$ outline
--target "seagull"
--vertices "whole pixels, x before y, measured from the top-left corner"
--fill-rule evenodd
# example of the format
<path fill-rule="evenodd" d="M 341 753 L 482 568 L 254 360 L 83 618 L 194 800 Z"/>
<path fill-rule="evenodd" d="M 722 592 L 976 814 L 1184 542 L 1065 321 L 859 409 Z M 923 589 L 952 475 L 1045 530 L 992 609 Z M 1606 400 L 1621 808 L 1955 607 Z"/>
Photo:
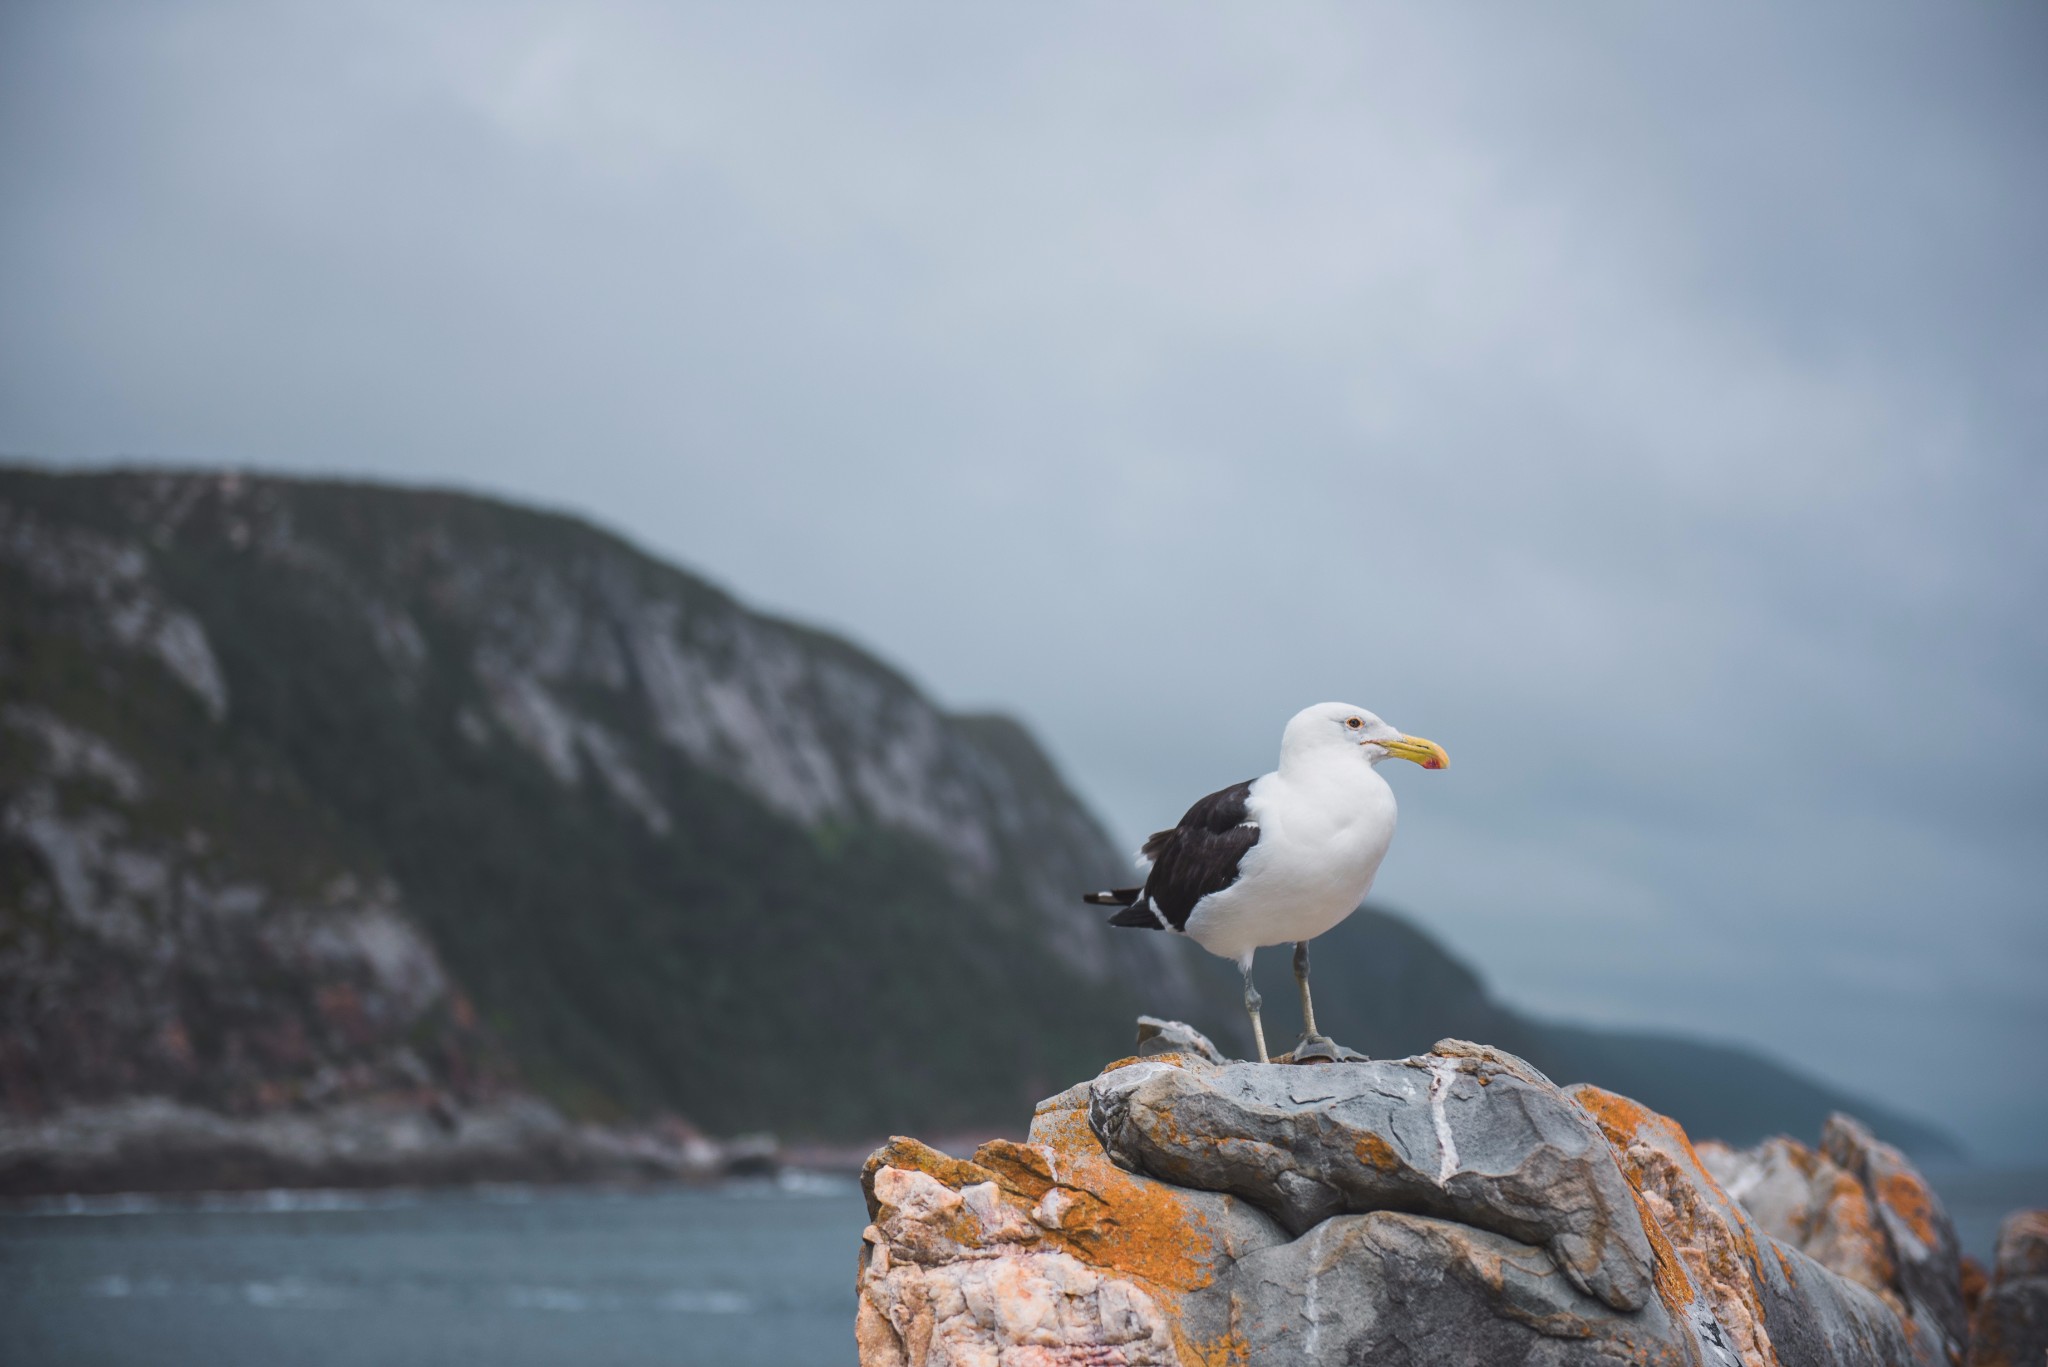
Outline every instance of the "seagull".
<path fill-rule="evenodd" d="M 1342 703 L 1321 703 L 1296 713 L 1284 727 L 1277 770 L 1210 794 L 1194 804 L 1175 827 L 1149 836 L 1138 855 L 1140 865 L 1151 864 L 1144 886 L 1086 894 L 1088 904 L 1120 907 L 1108 924 L 1186 934 L 1209 952 L 1237 963 L 1244 978 L 1244 1001 L 1261 1063 L 1269 1062 L 1252 972 L 1255 949 L 1291 942 L 1305 1030 L 1293 1061 L 1335 1061 L 1345 1054 L 1316 1028 L 1309 986 L 1309 941 L 1346 919 L 1365 897 L 1393 838 L 1397 815 L 1394 793 L 1376 767 L 1389 757 L 1411 761 L 1426 769 L 1448 768 L 1448 754 L 1435 742 L 1404 734 L 1364 708 Z"/>

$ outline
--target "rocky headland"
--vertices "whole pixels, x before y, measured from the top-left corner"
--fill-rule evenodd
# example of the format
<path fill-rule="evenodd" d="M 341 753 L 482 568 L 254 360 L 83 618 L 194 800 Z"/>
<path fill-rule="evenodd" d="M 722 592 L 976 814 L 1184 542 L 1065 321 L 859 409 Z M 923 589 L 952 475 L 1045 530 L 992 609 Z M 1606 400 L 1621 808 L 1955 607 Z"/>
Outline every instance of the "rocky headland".
<path fill-rule="evenodd" d="M 960 1130 L 1011 1113 L 1096 1058 L 1142 999 L 1178 1010 L 1195 1002 L 1188 961 L 1155 937 L 1116 936 L 1071 900 L 1126 862 L 1023 728 L 1003 718 L 946 713 L 889 665 L 833 636 L 753 612 L 716 587 L 576 521 L 453 494 L 211 474 L 55 475 L 0 467 L 0 1197 L 48 1192 L 566 1177 L 724 1170 L 759 1146 L 692 1136 L 761 1133 L 804 1139 L 876 1135 L 894 1114 Z M 920 991 L 903 990 L 904 945 L 916 945 Z"/>
<path fill-rule="evenodd" d="M 1232 1062 L 1182 1024 L 1143 1022 L 1142 1051 L 1039 1104 L 1024 1142 L 991 1141 L 963 1160 L 902 1137 L 872 1155 L 863 1174 L 870 1215 L 858 1272 L 857 1334 L 863 1367 L 1058 1364 L 1135 1367 L 1365 1363 L 1669 1364 L 1673 1367 L 1938 1367 L 2041 1362 L 2048 1344 L 2048 1214 L 2009 1220 L 1993 1283 L 1969 1277 L 1939 1198 L 1903 1154 L 1845 1115 L 1829 1119 L 1816 1147 L 1781 1138 L 1748 1150 L 1691 1142 L 1680 1125 L 1628 1098 L 1587 1085 L 1560 1087 L 1515 1055 L 1453 1039 L 1411 1058 L 1310 1066 Z"/>

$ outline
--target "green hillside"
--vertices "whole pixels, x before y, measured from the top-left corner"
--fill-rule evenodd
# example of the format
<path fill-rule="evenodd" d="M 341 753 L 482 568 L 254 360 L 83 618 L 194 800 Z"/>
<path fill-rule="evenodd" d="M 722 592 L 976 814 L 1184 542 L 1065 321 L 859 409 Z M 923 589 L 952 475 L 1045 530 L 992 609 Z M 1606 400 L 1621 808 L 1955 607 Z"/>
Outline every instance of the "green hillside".
<path fill-rule="evenodd" d="M 719 591 L 582 524 L 466 497 L 338 486 L 127 476 L 76 479 L 9 471 L 0 480 L 15 556 L 0 558 L 0 613 L 7 623 L 0 703 L 23 715 L 52 715 L 102 740 L 140 772 L 149 797 L 132 803 L 88 782 L 60 784 L 73 823 L 115 822 L 147 858 L 176 865 L 201 843 L 213 880 L 262 889 L 259 921 L 344 875 L 365 888 L 389 880 L 452 978 L 530 1083 L 585 1115 L 673 1108 L 722 1133 L 767 1126 L 792 1135 L 870 1133 L 911 1118 L 929 1126 L 996 1123 L 1125 1046 L 1133 1014 L 1152 1003 L 1132 975 L 1087 977 L 1049 950 L 1014 850 L 972 870 L 930 838 L 852 803 L 807 824 L 660 738 L 633 668 L 607 686 L 571 662 L 548 687 L 628 763 L 661 820 L 645 820 L 587 760 L 570 782 L 510 734 L 475 662 L 532 626 L 515 622 L 537 584 L 555 584 L 566 616 L 607 631 L 605 593 L 659 600 L 703 621 L 737 620 L 859 679 L 880 701 L 937 717 L 942 765 L 985 766 L 1007 801 L 1073 809 L 1047 856 L 1072 884 L 1093 883 L 1115 857 L 1021 728 L 993 718 L 943 719 L 900 677 L 839 639 L 754 618 Z M 314 1041 L 332 1034 L 309 1003 L 320 983 L 265 983 L 259 955 L 224 949 L 218 924 L 173 937 L 171 972 L 138 971 L 143 992 L 161 991 L 145 1036 L 172 1020 L 201 1058 L 183 1091 L 211 1102 L 248 1105 L 253 1091 L 217 1085 L 290 1018 Z M 53 878 L 47 852 L 11 829 L 1 867 L 22 891 L 2 912 L 9 944 L 31 961 L 21 983 L 123 970 L 129 956 L 25 889 Z M 225 689 L 220 717 L 157 656 L 122 639 L 123 595 L 196 620 Z M 98 1028 L 61 1000 L 42 1018 L 16 1091 L 57 1099 L 120 1090 L 119 1073 L 83 1076 L 58 1027 Z M 337 1040 L 311 1059 L 254 1068 L 290 1094 L 298 1074 L 353 1062 L 367 1047 Z M 18 725 L 0 755 L 11 790 L 31 788 L 49 759 Z M 418 641 L 399 668 L 377 630 L 402 619 Z M 92 578 L 122 553 L 141 561 L 133 582 Z M 222 965 L 243 967 L 256 982 L 226 981 Z M 150 1047 L 112 1037 L 108 1052 Z"/>

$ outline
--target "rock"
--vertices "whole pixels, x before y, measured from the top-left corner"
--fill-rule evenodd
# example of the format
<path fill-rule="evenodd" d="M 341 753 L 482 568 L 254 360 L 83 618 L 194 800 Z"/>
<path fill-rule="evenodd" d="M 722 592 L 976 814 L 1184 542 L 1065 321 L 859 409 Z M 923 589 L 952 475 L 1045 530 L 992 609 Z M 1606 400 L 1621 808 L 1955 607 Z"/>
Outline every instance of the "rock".
<path fill-rule="evenodd" d="M 1156 1063 L 1107 1074 L 1091 1087 L 1091 1121 L 1116 1162 L 1181 1186 L 1233 1192 L 1265 1210 L 1296 1236 L 1333 1216 L 1395 1209 L 1449 1218 L 1549 1250 L 1572 1285 L 1619 1311 L 1639 1310 L 1650 1297 L 1651 1251 L 1632 1218 L 1633 1199 L 1596 1127 L 1552 1085 L 1535 1086 L 1516 1070 L 1482 1059 L 1431 1055 L 1423 1059 L 1298 1069 L 1246 1063 L 1201 1070 Z"/>
<path fill-rule="evenodd" d="M 2048 1359 L 2048 1210 L 2023 1210 L 2008 1216 L 2001 1227 L 1991 1282 L 1973 1316 L 1969 1367 L 2034 1367 Z"/>
<path fill-rule="evenodd" d="M 1137 1036 L 1138 1052 L 1141 1057 L 1170 1052 L 1190 1054 L 1212 1063 L 1225 1063 L 1224 1056 L 1204 1034 L 1183 1022 L 1163 1020 L 1149 1015 L 1140 1015 L 1137 1020 Z"/>
<path fill-rule="evenodd" d="M 1286 1235 L 1257 1209 L 1229 1195 L 1180 1191 L 1115 1167 L 1088 1129 L 1086 1087 L 1072 1089 L 1040 1105 L 1026 1142 L 991 1141 L 965 1163 L 909 1139 L 895 1139 L 869 1159 L 863 1178 L 872 1222 L 865 1232 L 856 1330 L 862 1363 L 870 1367 L 994 1361 L 1007 1349 L 1067 1350 L 1097 1349 L 1132 1367 L 1205 1361 L 1211 1347 L 1227 1346 L 1228 1331 L 1208 1339 L 1180 1313 L 1182 1298 L 1213 1285 L 1218 1271 L 1257 1250 L 1286 1242 Z"/>
<path fill-rule="evenodd" d="M 1961 1260 L 1961 1287 L 1964 1305 L 1973 1322 L 1977 1311 L 1990 1287 L 1990 1274 L 1981 1262 L 1966 1253 Z M 1973 1341 L 1976 1334 L 1973 1327 Z"/>
<path fill-rule="evenodd" d="M 1561 1089 L 1512 1054 L 1451 1040 L 1414 1059 L 1305 1066 L 1220 1061 L 1191 1030 L 1148 1020 L 1141 1038 L 1158 1052 L 1119 1062 L 1040 1105 L 1026 1142 L 993 1141 L 965 1161 L 899 1137 L 870 1158 L 863 1177 L 871 1215 L 860 1265 L 857 1335 L 864 1367 L 987 1364 L 1653 1363 L 1692 1367 L 1932 1367 L 1952 1361 L 1938 1285 L 1944 1218 L 1924 1208 L 1921 1273 L 1909 1286 L 1866 1172 L 1889 1184 L 1894 1218 L 1907 1219 L 1918 1174 L 1844 1123 L 1830 1128 L 1829 1156 L 1792 1146 L 1700 1155 L 1674 1121 L 1589 1086 Z M 1772 1213 L 1768 1224 L 1716 1181 L 1717 1167 Z"/>
<path fill-rule="evenodd" d="M 1875 1139 L 1858 1121 L 1838 1113 L 1830 1117 L 1823 1130 L 1821 1147 L 1830 1160 L 1857 1177 L 1869 1195 L 1893 1259 L 1897 1289 L 1907 1302 L 1910 1323 L 1938 1334 L 1938 1346 L 1946 1359 L 1959 1362 L 1970 1332 L 1961 1289 L 1960 1246 L 1953 1226 L 1934 1191 L 1898 1149 Z"/>
<path fill-rule="evenodd" d="M 1897 1296 L 1884 1297 L 1835 1273 L 1757 1227 L 1746 1210 L 1725 1192 L 1677 1123 L 1626 1098 L 1581 1083 L 1568 1093 L 1595 1117 L 1637 1195 L 1645 1228 L 1658 1252 L 1659 1294 L 1676 1316 L 1701 1326 L 1702 1338 L 1718 1341 L 1744 1367 L 1804 1364 L 1910 1364 L 1932 1367 L 1947 1360 L 1928 1353 L 1924 1335 L 1900 1315 Z"/>
<path fill-rule="evenodd" d="M 1724 1190 L 1744 1207 L 1764 1232 L 1794 1247 L 1837 1274 L 1883 1295 L 1892 1294 L 1894 1266 L 1887 1242 L 1861 1182 L 1822 1153 L 1780 1136 L 1742 1153 L 1712 1141 L 1699 1145 L 1700 1159 Z"/>

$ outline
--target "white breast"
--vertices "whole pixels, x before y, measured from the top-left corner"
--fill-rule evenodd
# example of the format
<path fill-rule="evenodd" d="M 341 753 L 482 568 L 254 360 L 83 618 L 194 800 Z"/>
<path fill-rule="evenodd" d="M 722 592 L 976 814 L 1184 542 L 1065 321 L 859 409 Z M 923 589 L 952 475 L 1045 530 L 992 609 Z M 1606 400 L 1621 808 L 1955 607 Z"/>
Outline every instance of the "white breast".
<path fill-rule="evenodd" d="M 1254 948 L 1311 939 L 1324 933 L 1348 916 L 1365 896 L 1392 840 L 1397 810 L 1391 789 L 1368 764 L 1359 765 L 1302 775 L 1268 774 L 1254 783 L 1247 801 L 1248 818 L 1260 824 L 1260 839 L 1244 859 L 1236 884 L 1197 903 L 1185 927 L 1188 934 L 1210 952 L 1239 961 Z"/>

